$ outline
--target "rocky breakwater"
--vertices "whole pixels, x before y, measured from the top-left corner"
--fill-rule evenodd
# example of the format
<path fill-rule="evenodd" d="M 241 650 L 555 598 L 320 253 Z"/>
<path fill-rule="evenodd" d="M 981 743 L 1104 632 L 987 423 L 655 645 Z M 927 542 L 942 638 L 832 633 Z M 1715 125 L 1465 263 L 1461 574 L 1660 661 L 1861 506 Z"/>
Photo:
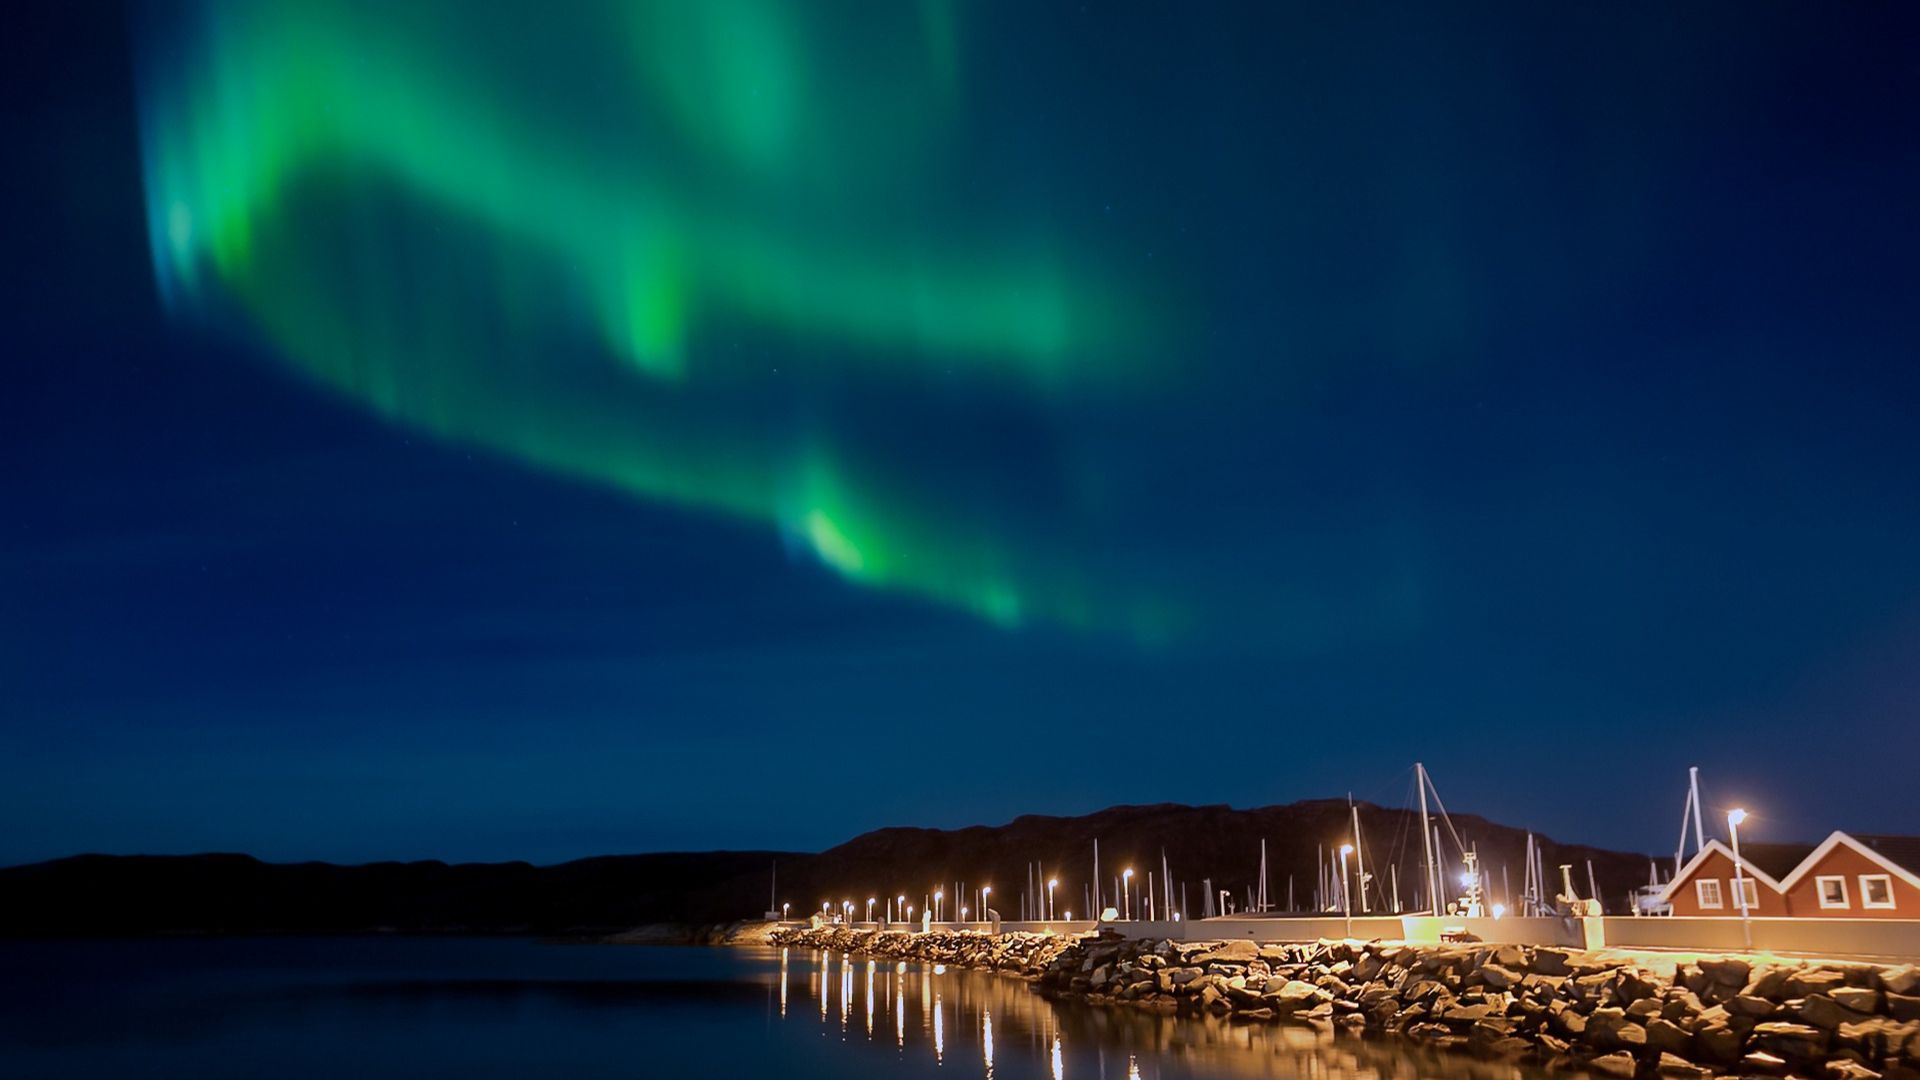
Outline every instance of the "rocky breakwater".
<path fill-rule="evenodd" d="M 1044 993 L 1178 1013 L 1209 1013 L 1247 1022 L 1309 1022 L 1358 1033 L 1391 1033 L 1439 1047 L 1494 1057 L 1528 1059 L 1622 1077 L 1790 1076 L 1844 1080 L 1920 1080 L 1920 968 L 1825 964 L 1756 964 L 1741 958 L 1700 959 L 1664 975 L 1626 956 L 1518 946 L 1443 946 L 1337 942 L 1279 945 L 1126 940 L 1110 934 L 1078 936 L 877 933 L 829 928 L 775 933 L 775 943 L 1002 970 L 1033 978 Z"/>
<path fill-rule="evenodd" d="M 979 931 L 948 931 L 924 933 L 890 930 L 864 930 L 832 926 L 816 928 L 793 928 L 776 930 L 769 936 L 772 945 L 821 949 L 898 960 L 911 960 L 1004 972 L 1034 979 L 1053 969 L 1057 961 L 1082 942 L 1083 938 L 1031 933 L 1007 933 L 995 935 Z"/>

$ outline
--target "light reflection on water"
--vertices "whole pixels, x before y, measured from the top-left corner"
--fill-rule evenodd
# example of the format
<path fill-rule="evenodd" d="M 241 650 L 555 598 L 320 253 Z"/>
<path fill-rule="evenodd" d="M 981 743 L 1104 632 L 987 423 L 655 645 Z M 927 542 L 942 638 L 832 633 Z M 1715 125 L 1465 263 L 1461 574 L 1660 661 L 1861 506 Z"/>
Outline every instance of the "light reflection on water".
<path fill-rule="evenodd" d="M 835 984 L 828 976 L 837 964 L 841 977 L 837 991 L 843 1021 L 854 995 L 863 995 L 867 1014 L 865 1043 L 872 1043 L 875 1024 L 893 1027 L 894 1047 L 886 1048 L 908 1066 L 917 1058 L 941 1074 L 978 1075 L 987 1078 L 1050 1077 L 1054 1080 L 1168 1080 L 1209 1077 L 1265 1077 L 1322 1080 L 1537 1080 L 1547 1074 L 1540 1068 L 1441 1052 L 1399 1040 L 1339 1036 L 1320 1027 L 1235 1022 L 1215 1017 L 1174 1017 L 1143 1010 L 1047 1000 L 1013 977 L 911 962 L 883 965 L 867 960 L 855 972 L 855 956 L 814 953 L 820 979 L 807 978 L 808 994 Z M 787 965 L 780 965 L 781 1001 L 787 994 Z M 822 1024 L 828 1021 L 830 990 L 821 1003 Z"/>
<path fill-rule="evenodd" d="M 0 1071 L 8 1080 L 135 1075 L 152 1080 L 338 1080 L 415 1080 L 425 1074 L 484 1080 L 545 1076 L 598 1080 L 696 1076 L 776 1076 L 786 1080 L 898 1080 L 967 1077 L 995 1080 L 1194 1080 L 1238 1077 L 1313 1080 L 1532 1080 L 1539 1071 L 1441 1054 L 1405 1042 L 1343 1039 L 1307 1027 L 1245 1024 L 1047 1000 L 1010 976 L 801 950 L 615 948 L 487 939 L 215 939 L 0 943 Z"/>

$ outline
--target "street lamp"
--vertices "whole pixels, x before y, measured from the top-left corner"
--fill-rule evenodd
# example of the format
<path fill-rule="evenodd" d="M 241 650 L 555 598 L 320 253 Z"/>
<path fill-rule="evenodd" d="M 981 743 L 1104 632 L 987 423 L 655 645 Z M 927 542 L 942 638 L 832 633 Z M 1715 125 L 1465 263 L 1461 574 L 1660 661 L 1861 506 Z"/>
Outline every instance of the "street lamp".
<path fill-rule="evenodd" d="M 963 923 L 968 922 L 969 908 L 963 904 L 960 909 L 960 921 Z"/>
<path fill-rule="evenodd" d="M 904 919 L 906 908 L 906 899 L 903 893 L 896 898 L 895 916 Z"/>
<path fill-rule="evenodd" d="M 849 899 L 845 899 L 842 906 L 844 914 L 844 921 L 848 924 L 852 923 L 851 913 L 854 908 L 853 902 Z"/>
<path fill-rule="evenodd" d="M 992 890 L 992 886 L 983 886 L 981 890 L 981 901 L 982 921 L 992 919 L 990 906 L 989 905 L 990 895 Z"/>
<path fill-rule="evenodd" d="M 1123 872 L 1123 916 L 1127 921 L 1132 921 L 1131 903 L 1130 880 L 1134 872 L 1131 868 L 1125 868 Z"/>
<path fill-rule="evenodd" d="M 940 922 L 942 918 L 942 905 L 944 893 L 943 890 L 936 890 L 933 894 L 933 898 L 935 903 L 934 912 L 934 922 Z"/>
<path fill-rule="evenodd" d="M 1050 878 L 1047 883 L 1047 898 L 1048 918 L 1050 922 L 1053 918 L 1055 910 L 1054 899 L 1054 891 L 1058 883 L 1056 879 Z"/>
<path fill-rule="evenodd" d="M 1729 825 L 1735 868 L 1734 888 L 1736 905 L 1741 912 L 1744 945 L 1747 950 L 1752 950 L 1750 913 L 1745 896 L 1743 862 L 1740 852 L 1738 833 L 1738 825 L 1748 817 L 1746 810 L 1737 808 L 1728 812 L 1727 819 Z"/>
<path fill-rule="evenodd" d="M 1353 844 L 1343 844 L 1339 850 L 1341 866 L 1341 887 L 1343 910 L 1345 921 L 1347 938 L 1352 939 L 1351 902 L 1350 886 L 1348 877 L 1347 860 L 1354 850 Z"/>
<path fill-rule="evenodd" d="M 866 921 L 870 923 L 873 921 L 873 910 L 874 906 L 877 902 L 877 898 L 870 897 L 866 903 Z"/>
<path fill-rule="evenodd" d="M 790 910 L 791 904 L 790 902 L 783 902 L 782 907 L 782 917 L 783 921 L 788 921 L 788 915 Z"/>

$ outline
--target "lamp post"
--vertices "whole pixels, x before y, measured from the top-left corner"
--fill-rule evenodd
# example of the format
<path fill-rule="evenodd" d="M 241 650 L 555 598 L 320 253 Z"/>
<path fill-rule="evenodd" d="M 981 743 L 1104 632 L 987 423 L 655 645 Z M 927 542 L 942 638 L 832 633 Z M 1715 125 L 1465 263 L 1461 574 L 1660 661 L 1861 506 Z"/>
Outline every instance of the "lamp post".
<path fill-rule="evenodd" d="M 870 923 L 873 921 L 873 911 L 874 907 L 877 902 L 877 898 L 870 897 L 866 903 L 866 921 Z"/>
<path fill-rule="evenodd" d="M 968 921 L 969 908 L 963 904 L 960 909 L 960 920 L 963 924 Z"/>
<path fill-rule="evenodd" d="M 934 905 L 934 921 L 939 922 L 942 918 L 942 905 L 944 893 L 943 890 L 937 890 L 933 893 Z"/>
<path fill-rule="evenodd" d="M 1345 920 L 1347 938 L 1351 939 L 1353 935 L 1351 917 L 1351 899 L 1347 861 L 1354 849 L 1352 844 L 1343 844 L 1339 850 L 1341 866 L 1341 888 L 1343 912 Z"/>
<path fill-rule="evenodd" d="M 782 907 L 782 920 L 787 922 L 791 904 L 790 902 L 783 902 Z"/>
<path fill-rule="evenodd" d="M 1737 808 L 1728 812 L 1727 818 L 1730 830 L 1734 860 L 1735 876 L 1734 881 L 1735 903 L 1741 912 L 1744 945 L 1747 950 L 1752 950 L 1750 912 L 1745 898 L 1743 861 L 1740 852 L 1738 833 L 1738 825 L 1747 818 L 1747 811 Z"/>
<path fill-rule="evenodd" d="M 1123 916 L 1127 921 L 1132 921 L 1130 880 L 1134 872 L 1131 868 L 1125 868 L 1122 875 L 1123 881 L 1123 905 L 1124 909 Z"/>
<path fill-rule="evenodd" d="M 1056 879 L 1050 878 L 1047 883 L 1047 916 L 1049 921 L 1053 921 L 1055 909 L 1054 896 L 1054 891 L 1058 883 Z"/>
<path fill-rule="evenodd" d="M 842 906 L 844 914 L 844 921 L 848 924 L 852 923 L 851 913 L 854 908 L 853 902 L 849 899 L 845 899 Z"/>
<path fill-rule="evenodd" d="M 983 886 L 981 890 L 981 912 L 983 921 L 987 921 L 992 918 L 989 905 L 990 895 L 992 890 L 992 886 Z"/>

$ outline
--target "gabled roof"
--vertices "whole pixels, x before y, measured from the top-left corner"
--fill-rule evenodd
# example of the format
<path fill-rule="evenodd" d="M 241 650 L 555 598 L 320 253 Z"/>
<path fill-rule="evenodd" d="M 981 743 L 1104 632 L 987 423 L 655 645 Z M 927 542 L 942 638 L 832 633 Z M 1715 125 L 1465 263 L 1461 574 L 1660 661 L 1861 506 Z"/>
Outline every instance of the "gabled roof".
<path fill-rule="evenodd" d="M 1791 887 L 1815 868 L 1835 848 L 1845 845 L 1915 887 L 1920 889 L 1920 837 L 1891 836 L 1863 834 L 1858 837 L 1836 830 L 1807 856 L 1785 880 L 1784 887 Z"/>
<path fill-rule="evenodd" d="M 1794 874 L 1810 854 L 1816 850 L 1816 845 L 1805 843 L 1742 843 L 1740 852 L 1747 871 L 1779 883 L 1778 888 L 1784 892 L 1790 876 Z"/>
<path fill-rule="evenodd" d="M 1744 873 L 1778 894 L 1786 889 L 1780 878 L 1798 866 L 1807 855 L 1815 850 L 1814 845 L 1796 844 L 1743 844 L 1739 860 Z M 1711 839 L 1675 876 L 1662 894 L 1662 901 L 1670 903 L 1677 890 L 1697 872 L 1710 855 L 1716 853 L 1734 862 L 1734 854 L 1730 848 L 1717 839 Z"/>

